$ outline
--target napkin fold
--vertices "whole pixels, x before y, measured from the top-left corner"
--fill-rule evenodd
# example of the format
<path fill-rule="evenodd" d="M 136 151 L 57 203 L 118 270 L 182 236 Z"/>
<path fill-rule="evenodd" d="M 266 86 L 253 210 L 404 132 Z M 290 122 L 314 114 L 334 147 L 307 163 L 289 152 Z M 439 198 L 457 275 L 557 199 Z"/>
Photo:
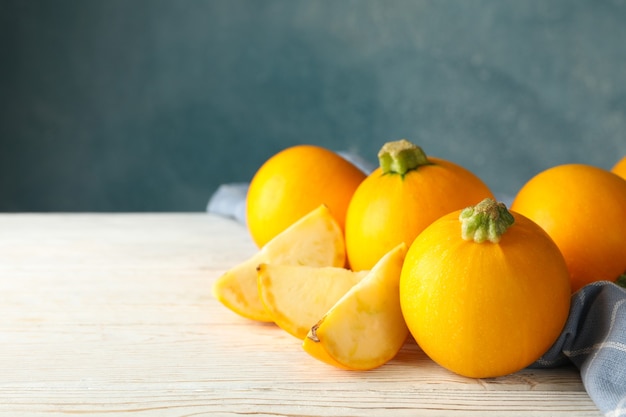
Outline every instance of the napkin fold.
<path fill-rule="evenodd" d="M 206 208 L 207 212 L 230 218 L 235 220 L 245 225 L 245 203 L 248 187 L 248 183 L 230 183 L 220 185 L 212 195 L 209 200 Z"/>
<path fill-rule="evenodd" d="M 560 336 L 550 349 L 529 368 L 553 368 L 573 363 L 580 371 L 583 384 L 588 394 L 602 413 L 608 417 L 626 416 L 626 290 L 612 282 L 602 281 L 587 285 L 573 294 L 568 319 Z M 231 218 L 245 225 L 245 199 L 249 183 L 222 184 L 210 198 L 207 207 L 207 212 Z M 362 160 L 345 153 L 346 158 L 358 161 L 362 170 L 367 173 L 374 168 Z"/>

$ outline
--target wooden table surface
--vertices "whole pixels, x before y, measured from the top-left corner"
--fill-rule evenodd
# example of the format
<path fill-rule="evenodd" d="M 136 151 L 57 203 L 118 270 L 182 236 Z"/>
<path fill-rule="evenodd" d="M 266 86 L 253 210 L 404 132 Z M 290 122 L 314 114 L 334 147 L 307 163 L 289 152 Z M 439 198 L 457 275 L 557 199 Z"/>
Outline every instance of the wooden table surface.
<path fill-rule="evenodd" d="M 584 390 L 577 369 L 527 370 L 502 378 L 476 380 L 456 376 L 433 363 L 410 341 L 394 360 L 375 370 L 363 372 L 340 371 L 313 359 L 301 349 L 299 341 L 273 325 L 251 322 L 232 313 L 211 297 L 211 283 L 225 270 L 256 252 L 244 228 L 233 221 L 204 213 L 177 214 L 0 214 L 0 416 L 66 416 L 70 415 L 133 416 L 274 415 L 301 416 L 601 416 Z"/>

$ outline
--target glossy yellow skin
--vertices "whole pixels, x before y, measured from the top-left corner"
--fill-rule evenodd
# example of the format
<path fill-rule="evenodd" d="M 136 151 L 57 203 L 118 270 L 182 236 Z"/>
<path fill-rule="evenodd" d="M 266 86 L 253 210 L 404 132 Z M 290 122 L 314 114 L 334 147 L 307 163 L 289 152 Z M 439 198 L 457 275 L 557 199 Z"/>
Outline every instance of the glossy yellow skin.
<path fill-rule="evenodd" d="M 297 145 L 283 150 L 270 158 L 260 167 L 251 180 L 246 199 L 246 220 L 250 235 L 259 248 L 263 246 L 275 236 L 301 217 L 321 204 L 326 205 L 343 231 L 347 207 L 354 191 L 366 176 L 360 169 L 333 151 L 315 145 Z"/>
<path fill-rule="evenodd" d="M 597 167 L 581 164 L 567 164 L 553 167 L 541 172 L 532 178 L 520 189 L 510 208 L 524 215 L 540 225 L 551 237 L 563 253 L 571 276 L 572 290 L 576 291 L 585 285 L 595 281 L 606 280 L 614 281 L 618 276 L 626 271 L 626 180 L 606 170 Z"/>
<path fill-rule="evenodd" d="M 515 212 L 515 223 L 503 234 L 499 243 L 466 241 L 462 239 L 459 212 L 454 212 L 434 222 L 417 237 L 407 253 L 400 280 L 400 297 L 402 310 L 409 329 L 419 345 L 427 355 L 442 366 L 460 375 L 477 378 L 497 377 L 516 372 L 536 361 L 557 340 L 568 317 L 571 293 L 567 268 L 563 258 L 555 244 L 539 226 Z"/>
<path fill-rule="evenodd" d="M 378 168 L 363 181 L 353 195 L 346 216 L 345 235 L 349 266 L 355 270 L 371 269 L 376 262 L 387 252 L 403 241 L 408 247 L 418 233 L 439 217 L 452 211 L 476 204 L 485 198 L 493 196 L 486 184 L 474 174 L 462 167 L 451 162 L 429 156 L 430 165 L 424 165 L 408 172 L 404 176 L 393 173 L 383 174 L 382 169 Z"/>

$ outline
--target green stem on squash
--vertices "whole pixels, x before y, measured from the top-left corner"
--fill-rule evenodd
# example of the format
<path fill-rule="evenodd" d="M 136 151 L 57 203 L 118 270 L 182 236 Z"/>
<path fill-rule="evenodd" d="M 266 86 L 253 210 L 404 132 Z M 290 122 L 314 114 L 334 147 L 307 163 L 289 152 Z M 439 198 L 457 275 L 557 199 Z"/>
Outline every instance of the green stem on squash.
<path fill-rule="evenodd" d="M 494 243 L 498 243 L 503 234 L 514 222 L 514 217 L 507 209 L 504 203 L 497 202 L 490 198 L 486 198 L 475 206 L 471 206 L 466 208 L 461 211 L 459 218 L 462 225 L 462 238 L 465 240 L 471 240 L 478 243 L 482 243 L 486 241 Z"/>
<path fill-rule="evenodd" d="M 615 281 L 615 283 L 619 286 L 626 288 L 626 271 L 625 273 L 619 276 Z"/>
<path fill-rule="evenodd" d="M 418 146 L 405 139 L 396 141 L 388 142 L 383 145 L 378 154 L 378 157 L 381 169 L 384 174 L 393 173 L 405 175 L 408 171 L 416 169 L 421 166 L 431 164 L 423 150 Z"/>

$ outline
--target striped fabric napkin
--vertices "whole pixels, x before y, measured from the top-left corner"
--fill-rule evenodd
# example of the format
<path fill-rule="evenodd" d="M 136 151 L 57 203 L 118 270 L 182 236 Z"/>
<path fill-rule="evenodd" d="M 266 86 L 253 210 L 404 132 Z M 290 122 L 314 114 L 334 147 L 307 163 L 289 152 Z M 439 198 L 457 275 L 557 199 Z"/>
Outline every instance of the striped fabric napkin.
<path fill-rule="evenodd" d="M 537 368 L 550 368 L 572 363 L 580 370 L 583 384 L 590 397 L 606 417 L 626 416 L 626 290 L 611 282 L 602 281 L 587 285 L 573 294 L 569 317 L 564 329 L 557 341 L 532 367 Z"/>

